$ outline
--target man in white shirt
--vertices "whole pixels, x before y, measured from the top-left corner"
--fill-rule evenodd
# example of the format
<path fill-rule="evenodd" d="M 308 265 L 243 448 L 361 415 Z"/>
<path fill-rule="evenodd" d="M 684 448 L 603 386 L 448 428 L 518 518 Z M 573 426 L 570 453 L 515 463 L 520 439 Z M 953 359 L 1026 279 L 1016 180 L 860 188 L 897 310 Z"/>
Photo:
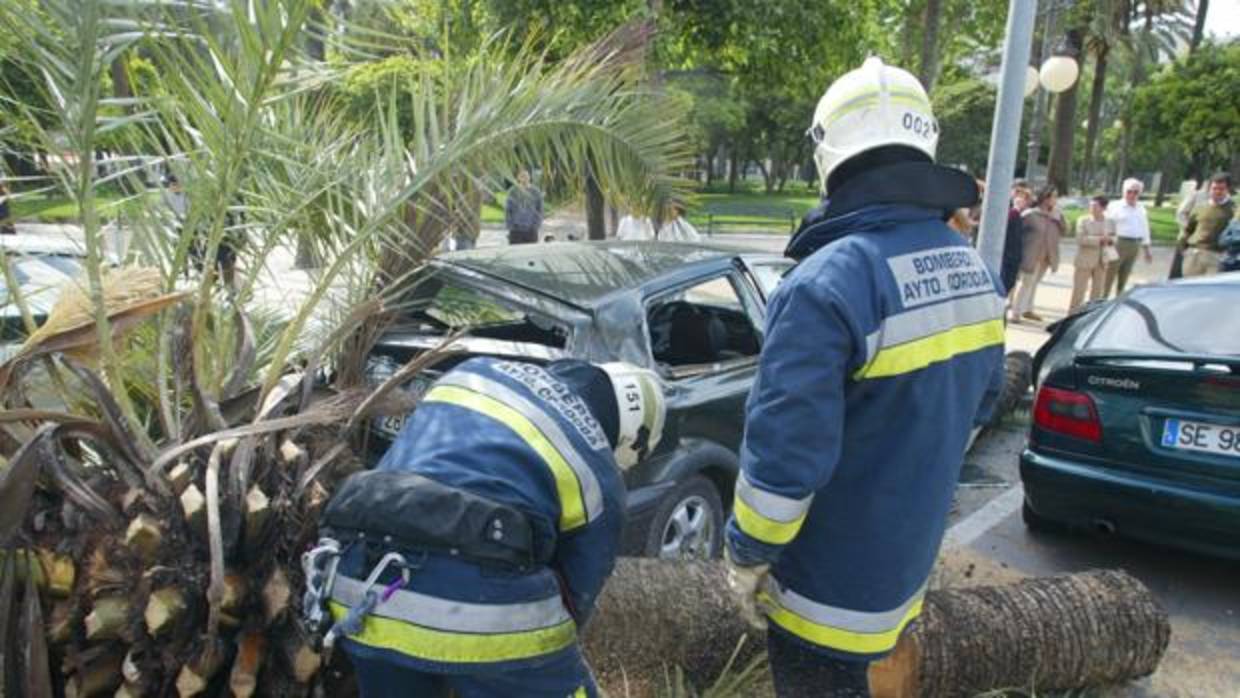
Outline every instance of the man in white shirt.
<path fill-rule="evenodd" d="M 1116 248 L 1120 257 L 1118 262 L 1107 268 L 1106 290 L 1109 297 L 1113 282 L 1118 282 L 1115 291 L 1116 295 L 1123 293 L 1139 252 L 1143 251 L 1146 264 L 1152 263 L 1151 240 L 1148 218 L 1144 205 L 1138 200 L 1144 186 L 1140 180 L 1129 178 L 1123 182 L 1123 199 L 1109 203 L 1105 217 L 1114 222 L 1117 239 Z"/>

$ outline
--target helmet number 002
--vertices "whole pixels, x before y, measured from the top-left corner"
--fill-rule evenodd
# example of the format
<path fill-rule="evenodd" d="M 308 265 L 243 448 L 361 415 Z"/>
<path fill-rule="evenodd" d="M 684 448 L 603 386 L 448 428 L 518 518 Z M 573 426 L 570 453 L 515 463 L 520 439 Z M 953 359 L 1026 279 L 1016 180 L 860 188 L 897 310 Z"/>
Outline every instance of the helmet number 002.
<path fill-rule="evenodd" d="M 933 119 L 924 117 L 910 112 L 905 112 L 902 119 L 902 124 L 905 129 L 912 132 L 921 137 L 929 137 L 938 130 L 937 129 Z"/>

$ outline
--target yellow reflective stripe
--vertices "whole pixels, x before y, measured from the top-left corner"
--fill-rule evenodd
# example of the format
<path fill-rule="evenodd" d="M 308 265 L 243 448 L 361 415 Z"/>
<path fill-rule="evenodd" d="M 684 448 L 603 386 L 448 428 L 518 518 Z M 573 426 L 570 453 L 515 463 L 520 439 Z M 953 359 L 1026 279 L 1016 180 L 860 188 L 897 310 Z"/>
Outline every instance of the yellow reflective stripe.
<path fill-rule="evenodd" d="M 759 594 L 759 601 L 769 607 L 768 615 L 771 621 L 800 638 L 820 646 L 856 654 L 875 654 L 887 652 L 893 649 L 906 626 L 922 612 L 923 600 L 919 600 L 912 604 L 903 617 L 895 627 L 881 632 L 867 633 L 848 630 L 816 623 L 778 605 L 768 593 L 763 592 Z"/>
<path fill-rule="evenodd" d="M 960 326 L 921 339 L 882 349 L 875 354 L 873 360 L 854 374 L 855 379 L 868 379 L 895 376 L 923 369 L 932 364 L 950 359 L 956 356 L 1003 343 L 1004 339 L 1004 328 L 1002 319 L 994 319 L 978 323 Z"/>
<path fill-rule="evenodd" d="M 541 457 L 551 471 L 554 480 L 561 509 L 559 527 L 561 531 L 569 531 L 585 525 L 587 521 L 585 504 L 580 482 L 572 468 L 544 434 L 524 415 L 499 401 L 484 395 L 454 386 L 438 386 L 429 391 L 422 401 L 441 402 L 456 405 L 481 413 L 503 424 L 514 432 Z"/>
<path fill-rule="evenodd" d="M 572 695 L 571 698 L 588 698 L 588 694 L 586 688 L 583 686 L 577 689 Z"/>
<path fill-rule="evenodd" d="M 457 663 L 506 661 L 537 657 L 555 652 L 571 645 L 576 639 L 576 628 L 572 620 L 538 630 L 511 633 L 481 634 L 459 633 L 435 630 L 371 614 L 365 617 L 361 632 L 347 637 L 366 646 L 391 650 L 426 660 Z M 333 617 L 338 621 L 348 614 L 348 607 L 333 601 L 328 604 Z"/>
<path fill-rule="evenodd" d="M 774 545 L 783 545 L 795 538 L 806 517 L 806 512 L 793 520 L 785 522 L 765 517 L 755 510 L 740 497 L 735 497 L 733 505 L 733 511 L 740 530 L 747 535 L 761 542 Z"/>
<path fill-rule="evenodd" d="M 822 121 L 825 125 L 841 118 L 846 115 L 859 110 L 876 106 L 881 102 L 881 94 L 869 87 L 866 91 L 862 91 L 841 100 L 841 104 L 825 116 Z M 900 90 L 901 91 L 889 91 L 888 96 L 889 103 L 924 110 L 928 115 L 931 111 L 931 106 L 927 100 L 913 92 Z"/>

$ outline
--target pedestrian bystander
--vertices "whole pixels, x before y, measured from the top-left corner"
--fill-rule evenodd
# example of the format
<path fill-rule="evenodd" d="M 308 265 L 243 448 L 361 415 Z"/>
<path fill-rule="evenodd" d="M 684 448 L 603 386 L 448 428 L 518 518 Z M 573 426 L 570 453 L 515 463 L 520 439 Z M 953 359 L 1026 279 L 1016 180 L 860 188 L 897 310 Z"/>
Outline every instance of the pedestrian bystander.
<path fill-rule="evenodd" d="M 1223 250 L 1220 236 L 1235 215 L 1236 207 L 1231 197 L 1231 180 L 1227 173 L 1218 173 L 1211 178 L 1209 189 L 1209 201 L 1196 207 L 1189 216 L 1184 229 L 1180 235 L 1179 244 L 1184 251 L 1183 273 L 1185 277 L 1212 275 L 1218 272 L 1221 254 Z"/>
<path fill-rule="evenodd" d="M 1073 262 L 1074 274 L 1072 293 L 1068 313 L 1075 311 L 1084 301 L 1088 286 L 1088 297 L 1091 302 L 1103 297 L 1108 259 L 1108 255 L 1114 255 L 1114 222 L 1104 217 L 1108 201 L 1105 196 L 1096 196 L 1091 199 L 1089 212 L 1078 220 L 1076 227 L 1077 252 Z"/>
<path fill-rule="evenodd" d="M 1007 297 L 1011 298 L 1018 278 L 1023 250 L 1023 225 L 1022 214 L 1032 206 L 1033 196 L 1025 181 L 1021 180 L 1013 184 L 1010 197 L 1010 206 L 1005 234 L 1005 242 L 1000 275 Z"/>
<path fill-rule="evenodd" d="M 532 185 L 529 172 L 522 168 L 517 174 L 517 184 L 508 190 L 505 206 L 505 223 L 508 230 L 508 239 L 510 244 L 525 244 L 537 242 L 539 230 L 543 221 L 543 200 L 542 193 Z"/>
<path fill-rule="evenodd" d="M 1130 178 L 1123 182 L 1123 198 L 1108 205 L 1106 217 L 1114 221 L 1116 234 L 1116 247 L 1120 257 L 1117 264 L 1107 272 L 1106 285 L 1106 295 L 1110 295 L 1113 288 L 1116 295 L 1122 293 L 1126 286 L 1138 254 L 1143 251 L 1146 264 L 1152 263 L 1151 238 L 1147 214 L 1144 205 L 1138 200 L 1144 187 L 1140 180 Z"/>
<path fill-rule="evenodd" d="M 1040 322 L 1043 318 L 1034 311 L 1035 297 L 1038 286 L 1047 272 L 1057 272 L 1059 261 L 1059 244 L 1061 236 L 1066 232 L 1066 223 L 1057 206 L 1057 196 L 1053 186 L 1048 186 L 1039 192 L 1033 207 L 1023 213 L 1023 246 L 1019 285 L 1009 318 L 1014 324 L 1026 319 Z"/>

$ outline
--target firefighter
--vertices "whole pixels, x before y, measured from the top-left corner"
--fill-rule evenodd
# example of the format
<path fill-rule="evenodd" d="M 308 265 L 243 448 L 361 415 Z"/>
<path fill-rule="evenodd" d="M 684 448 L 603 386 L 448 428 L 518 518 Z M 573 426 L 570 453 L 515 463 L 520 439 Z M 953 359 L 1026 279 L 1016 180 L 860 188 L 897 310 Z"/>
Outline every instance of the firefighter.
<path fill-rule="evenodd" d="M 741 465 L 727 531 L 729 583 L 749 620 L 768 631 L 768 651 L 777 693 L 781 696 L 868 696 L 867 664 L 891 652 L 903 631 L 920 611 L 926 582 L 937 554 L 970 430 L 986 416 L 1000 386 L 1004 335 L 1002 283 L 967 243 L 943 223 L 955 210 L 975 205 L 979 192 L 972 176 L 933 164 L 939 130 L 924 89 L 910 73 L 872 58 L 831 85 L 817 106 L 810 131 L 825 203 L 807 216 L 785 253 L 801 263 L 785 277 L 771 300 L 758 374 L 749 399 Z"/>
<path fill-rule="evenodd" d="M 625 364 L 596 365 L 567 359 L 542 366 L 483 357 L 464 361 L 433 384 L 376 468 L 349 477 L 325 509 L 319 546 L 305 556 L 308 594 L 303 605 L 312 622 L 327 628 L 325 646 L 340 645 L 353 664 L 363 698 L 390 696 L 442 696 L 450 690 L 462 698 L 513 696 L 596 696 L 597 690 L 577 641 L 618 554 L 626 496 L 621 471 L 637 463 L 660 440 L 664 415 L 662 390 L 654 373 Z"/>

